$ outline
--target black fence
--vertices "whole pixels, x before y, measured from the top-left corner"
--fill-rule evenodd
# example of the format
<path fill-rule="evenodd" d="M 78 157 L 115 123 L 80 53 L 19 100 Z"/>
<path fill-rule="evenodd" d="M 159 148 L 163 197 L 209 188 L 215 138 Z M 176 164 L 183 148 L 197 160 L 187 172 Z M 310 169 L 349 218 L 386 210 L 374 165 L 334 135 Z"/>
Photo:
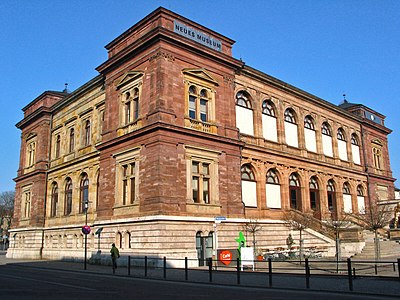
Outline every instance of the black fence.
<path fill-rule="evenodd" d="M 395 281 L 400 280 L 400 258 L 395 261 L 361 261 L 348 259 L 344 261 L 324 260 L 315 260 L 305 259 L 301 261 L 277 261 L 270 258 L 262 261 L 249 261 L 254 265 L 254 269 L 242 265 L 239 259 L 232 262 L 227 266 L 221 266 L 219 261 L 208 259 L 203 267 L 193 267 L 198 264 L 198 260 L 185 259 L 172 259 L 143 256 L 145 257 L 127 256 L 127 272 L 129 276 L 179 281 L 202 282 L 236 285 L 264 287 L 285 287 L 289 287 L 310 289 L 311 284 L 319 289 L 325 289 L 325 280 L 334 278 L 338 282 L 326 290 L 336 290 L 339 286 L 343 290 L 354 291 L 354 281 L 361 278 L 384 277 Z"/>

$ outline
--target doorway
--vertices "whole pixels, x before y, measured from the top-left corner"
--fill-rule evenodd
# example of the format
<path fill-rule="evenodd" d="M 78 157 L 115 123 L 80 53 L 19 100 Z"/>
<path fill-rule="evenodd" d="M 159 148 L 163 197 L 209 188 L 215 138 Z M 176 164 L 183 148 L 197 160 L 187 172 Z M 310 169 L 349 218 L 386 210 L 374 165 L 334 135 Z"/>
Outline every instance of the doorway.
<path fill-rule="evenodd" d="M 211 232 L 207 235 L 202 235 L 204 234 L 200 231 L 196 233 L 196 247 L 199 266 L 203 266 L 207 265 L 207 263 L 208 259 L 212 258 L 213 254 L 213 232 Z"/>

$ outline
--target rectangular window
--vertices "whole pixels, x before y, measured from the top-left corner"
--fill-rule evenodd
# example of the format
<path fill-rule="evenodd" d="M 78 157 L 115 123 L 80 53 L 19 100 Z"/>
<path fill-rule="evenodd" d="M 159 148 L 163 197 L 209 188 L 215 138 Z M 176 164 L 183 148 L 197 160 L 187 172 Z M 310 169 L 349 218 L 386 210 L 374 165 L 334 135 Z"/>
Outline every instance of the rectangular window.
<path fill-rule="evenodd" d="M 203 99 L 200 99 L 200 117 L 201 121 L 206 122 L 207 122 L 207 101 Z"/>
<path fill-rule="evenodd" d="M 193 200 L 195 203 L 199 203 L 199 177 L 197 177 L 193 176 L 192 183 L 192 188 Z"/>
<path fill-rule="evenodd" d="M 135 200 L 136 194 L 136 164 L 134 163 L 130 163 L 122 165 L 122 205 L 133 204 Z"/>
<path fill-rule="evenodd" d="M 192 168 L 191 166 L 192 174 L 192 195 L 194 203 L 203 203 L 210 204 L 210 172 L 209 167 L 210 169 L 210 164 L 201 162 L 192 161 Z"/>
<path fill-rule="evenodd" d="M 125 102 L 125 124 L 129 124 L 131 121 L 131 117 L 130 119 L 131 113 L 131 102 L 127 102 L 126 104 Z"/>
<path fill-rule="evenodd" d="M 189 96 L 189 117 L 193 119 L 196 119 L 196 98 L 193 96 Z"/>

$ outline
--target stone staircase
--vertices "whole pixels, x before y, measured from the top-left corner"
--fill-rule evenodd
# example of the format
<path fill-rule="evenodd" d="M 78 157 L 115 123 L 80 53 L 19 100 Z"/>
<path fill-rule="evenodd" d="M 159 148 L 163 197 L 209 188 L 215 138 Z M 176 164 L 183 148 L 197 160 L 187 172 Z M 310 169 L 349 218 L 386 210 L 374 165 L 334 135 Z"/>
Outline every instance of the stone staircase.
<path fill-rule="evenodd" d="M 380 250 L 380 258 L 384 260 L 400 258 L 400 245 L 399 241 L 392 241 L 385 238 L 378 234 Z M 375 260 L 375 252 L 374 233 L 365 229 L 363 232 L 365 243 L 365 245 L 361 253 L 355 254 L 352 259 L 361 260 Z"/>

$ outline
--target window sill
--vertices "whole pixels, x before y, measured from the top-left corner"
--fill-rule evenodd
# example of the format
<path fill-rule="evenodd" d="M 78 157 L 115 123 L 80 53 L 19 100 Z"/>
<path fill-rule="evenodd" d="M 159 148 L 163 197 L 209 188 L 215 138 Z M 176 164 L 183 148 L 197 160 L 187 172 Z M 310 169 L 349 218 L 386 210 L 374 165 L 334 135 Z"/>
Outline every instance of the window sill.
<path fill-rule="evenodd" d="M 217 132 L 217 127 L 215 124 L 204 122 L 194 119 L 188 118 L 190 117 L 185 117 L 185 127 L 199 131 L 205 132 L 207 133 L 216 134 Z"/>

